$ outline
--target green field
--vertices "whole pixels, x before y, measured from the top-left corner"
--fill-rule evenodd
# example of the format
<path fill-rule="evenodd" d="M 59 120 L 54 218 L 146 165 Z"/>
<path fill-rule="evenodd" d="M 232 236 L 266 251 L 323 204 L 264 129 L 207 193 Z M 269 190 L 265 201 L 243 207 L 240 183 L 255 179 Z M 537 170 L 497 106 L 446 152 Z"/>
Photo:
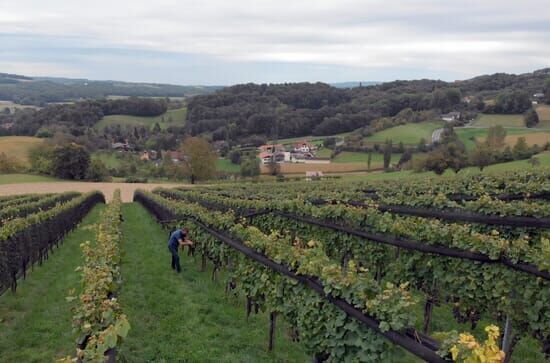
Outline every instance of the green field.
<path fill-rule="evenodd" d="M 524 119 L 522 114 L 512 114 L 508 115 L 502 114 L 479 114 L 477 118 L 472 122 L 471 126 L 476 127 L 484 127 L 499 126 L 516 128 L 519 127 L 525 127 Z"/>
<path fill-rule="evenodd" d="M 185 124 L 187 109 L 185 108 L 181 108 L 179 109 L 169 110 L 165 113 L 159 116 L 149 117 L 145 117 L 125 115 L 111 115 L 103 117 L 94 127 L 97 129 L 101 130 L 109 125 L 134 126 L 138 126 L 153 127 L 155 123 L 159 123 L 161 129 L 165 129 L 171 126 L 182 126 Z"/>
<path fill-rule="evenodd" d="M 63 180 L 52 177 L 39 175 L 27 174 L 0 174 L 0 185 L 5 184 L 31 183 L 36 182 L 59 182 Z"/>
<path fill-rule="evenodd" d="M 536 109 L 539 119 L 539 124 L 536 125 L 536 128 L 539 128 L 550 129 L 550 105 L 540 105 L 536 107 Z"/>
<path fill-rule="evenodd" d="M 13 157 L 24 163 L 28 163 L 28 154 L 31 149 L 36 146 L 44 143 L 44 139 L 40 138 L 24 136 L 4 136 L 0 138 L 0 152 L 4 153 L 8 156 Z"/>
<path fill-rule="evenodd" d="M 472 150 L 475 146 L 475 141 L 487 137 L 488 129 L 478 128 L 455 128 L 454 130 L 460 139 L 465 145 L 468 150 Z M 518 135 L 529 134 L 539 132 L 545 132 L 543 131 L 539 131 L 526 128 L 506 128 L 507 135 Z"/>
<path fill-rule="evenodd" d="M 123 160 L 115 155 L 115 153 L 111 152 L 97 152 L 92 155 L 92 157 L 100 160 L 109 168 L 116 168 L 120 166 L 123 162 Z"/>
<path fill-rule="evenodd" d="M 349 152 L 345 151 L 338 154 L 332 161 L 336 163 L 362 162 L 366 164 L 368 161 L 368 153 L 360 152 Z M 383 154 L 379 153 L 372 153 L 371 160 L 371 168 L 378 168 L 383 166 Z M 391 161 L 393 163 L 397 163 L 402 155 L 400 154 L 392 154 Z"/>
<path fill-rule="evenodd" d="M 307 141 L 313 144 L 317 145 L 322 144 L 323 140 L 333 137 L 338 139 L 342 139 L 353 132 L 342 133 L 333 135 L 325 136 L 306 136 L 290 138 L 281 139 L 273 140 L 269 140 L 270 144 L 275 142 L 279 144 L 288 145 L 297 142 L 303 141 Z"/>
<path fill-rule="evenodd" d="M 550 167 L 550 152 L 544 152 L 535 156 L 540 160 L 540 165 L 534 167 L 526 160 L 521 160 L 504 163 L 494 164 L 484 168 L 483 172 L 480 172 L 478 167 L 469 167 L 460 171 L 459 174 L 469 174 L 474 175 L 482 173 L 483 174 L 487 174 L 511 171 L 531 170 L 534 168 Z M 357 175 L 343 176 L 347 180 L 389 180 L 434 177 L 438 177 L 434 172 L 426 172 L 416 173 L 410 170 L 406 170 L 404 171 L 385 173 L 383 172 L 369 173 L 361 175 Z M 453 177 L 455 174 L 450 168 L 441 176 Z"/>
<path fill-rule="evenodd" d="M 223 158 L 219 158 L 216 163 L 216 168 L 218 171 L 232 173 L 239 173 L 240 171 L 240 165 L 234 164 L 228 159 Z"/>
<path fill-rule="evenodd" d="M 121 361 L 130 362 L 306 362 L 308 358 L 299 344 L 290 342 L 285 333 L 284 325 L 278 325 L 275 352 L 269 353 L 266 348 L 268 337 L 268 314 L 264 312 L 246 319 L 244 299 L 224 294 L 223 272 L 217 281 L 211 281 L 211 265 L 206 272 L 199 272 L 200 258 L 194 259 L 181 252 L 183 273 L 179 274 L 170 269 L 170 257 L 167 247 L 167 231 L 160 228 L 143 207 L 135 203 L 123 205 L 123 215 L 126 221 L 122 224 L 124 253 L 121 270 L 124 281 L 119 300 L 132 325 L 129 335 L 122 344 Z"/>
<path fill-rule="evenodd" d="M 435 121 L 429 122 L 414 123 L 402 125 L 383 130 L 372 135 L 364 138 L 363 141 L 365 144 L 374 143 L 383 143 L 388 139 L 392 140 L 394 145 L 400 143 L 411 145 L 412 144 L 417 145 L 422 138 L 424 138 L 428 144 L 430 142 L 433 131 L 444 126 L 444 122 L 440 121 Z"/>
<path fill-rule="evenodd" d="M 97 206 L 84 220 L 77 229 L 67 235 L 60 247 L 54 251 L 42 266 L 36 267 L 28 274 L 27 279 L 19 282 L 17 291 L 15 295 L 8 291 L 0 297 L 0 362 L 49 362 L 75 352 L 75 339 L 72 332 L 72 319 L 71 304 L 64 300 L 71 288 L 78 288 L 80 281 L 80 274 L 74 270 L 84 260 L 80 248 L 80 243 L 93 238 L 88 228 L 99 220 L 99 213 L 103 206 Z"/>

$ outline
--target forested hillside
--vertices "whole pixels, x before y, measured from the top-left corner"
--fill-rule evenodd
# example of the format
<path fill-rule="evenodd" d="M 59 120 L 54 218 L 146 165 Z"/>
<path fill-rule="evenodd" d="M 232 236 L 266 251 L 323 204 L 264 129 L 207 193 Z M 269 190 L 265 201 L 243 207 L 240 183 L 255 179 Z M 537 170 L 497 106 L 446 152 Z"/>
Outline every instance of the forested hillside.
<path fill-rule="evenodd" d="M 222 89 L 213 94 L 194 97 L 189 101 L 187 129 L 192 134 L 212 133 L 213 140 L 232 139 L 245 139 L 255 135 L 285 137 L 293 137 L 307 135 L 328 135 L 346 132 L 369 125 L 376 119 L 395 116 L 406 108 L 414 112 L 435 111 L 439 113 L 454 111 L 497 113 L 522 113 L 531 107 L 531 98 L 534 93 L 546 92 L 546 98 L 550 100 L 550 68 L 520 75 L 496 74 L 452 83 L 434 80 L 394 81 L 378 85 L 348 89 L 339 89 L 323 83 L 271 84 L 245 84 Z M 415 115 L 417 121 L 423 121 L 427 115 Z"/>
<path fill-rule="evenodd" d="M 114 81 L 95 81 L 84 79 L 50 78 L 34 78 L 11 74 L 0 73 L 0 100 L 8 100 L 21 104 L 43 106 L 47 103 L 71 101 L 81 99 L 101 99 L 110 96 L 168 97 L 181 97 L 209 93 L 220 87 L 184 86 L 163 84 L 137 83 Z"/>

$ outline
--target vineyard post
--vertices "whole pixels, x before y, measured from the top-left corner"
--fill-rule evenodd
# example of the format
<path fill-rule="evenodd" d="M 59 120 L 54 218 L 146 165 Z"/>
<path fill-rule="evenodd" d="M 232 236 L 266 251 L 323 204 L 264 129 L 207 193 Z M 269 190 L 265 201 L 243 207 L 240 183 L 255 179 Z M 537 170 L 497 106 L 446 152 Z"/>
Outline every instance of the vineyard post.
<path fill-rule="evenodd" d="M 201 262 L 201 270 L 199 271 L 204 272 L 206 269 L 207 260 L 206 262 L 206 256 L 203 252 Z"/>
<path fill-rule="evenodd" d="M 246 298 L 246 313 L 247 321 L 251 313 L 252 305 L 252 301 L 250 297 L 248 295 Z"/>
<path fill-rule="evenodd" d="M 273 351 L 274 347 L 275 339 L 275 335 L 276 321 L 277 313 L 275 312 L 271 312 L 270 315 L 270 319 L 269 338 L 269 351 Z"/>
<path fill-rule="evenodd" d="M 428 334 L 431 318 L 431 317 L 433 310 L 435 290 L 435 276 L 432 280 L 432 286 L 430 291 L 427 295 L 427 297 L 424 309 L 424 317 L 423 332 L 424 334 Z"/>

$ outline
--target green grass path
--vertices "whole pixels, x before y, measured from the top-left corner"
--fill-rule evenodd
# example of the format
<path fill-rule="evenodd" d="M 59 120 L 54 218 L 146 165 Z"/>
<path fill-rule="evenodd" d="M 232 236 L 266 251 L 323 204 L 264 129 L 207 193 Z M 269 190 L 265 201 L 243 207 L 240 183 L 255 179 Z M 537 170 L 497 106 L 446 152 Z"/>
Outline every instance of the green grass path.
<path fill-rule="evenodd" d="M 9 291 L 0 297 L 0 362 L 52 362 L 54 358 L 58 358 L 75 353 L 75 340 L 72 330 L 72 318 L 71 305 L 64 299 L 68 294 L 69 289 L 79 287 L 80 275 L 74 269 L 82 263 L 82 256 L 79 244 L 94 237 L 93 231 L 84 228 L 98 221 L 99 213 L 105 206 L 96 206 L 85 218 L 81 226 L 71 232 L 43 265 L 35 267 L 28 275 L 26 280 L 19 282 L 17 291 L 15 295 Z"/>
<path fill-rule="evenodd" d="M 199 273 L 200 257 L 195 262 L 192 257 L 182 256 L 183 273 L 178 275 L 170 267 L 170 257 L 167 247 L 167 232 L 161 228 L 139 204 L 124 204 L 123 211 L 125 220 L 123 224 L 124 252 L 122 266 L 123 286 L 120 296 L 120 302 L 131 323 L 131 330 L 121 349 L 121 358 L 129 362 L 304 362 L 309 361 L 299 344 L 290 342 L 286 337 L 282 324 L 278 325 L 275 350 L 272 354 L 267 351 L 268 331 L 268 317 L 265 313 L 253 316 L 246 322 L 244 301 L 226 296 L 221 277 L 216 283 L 210 280 L 210 271 Z"/>

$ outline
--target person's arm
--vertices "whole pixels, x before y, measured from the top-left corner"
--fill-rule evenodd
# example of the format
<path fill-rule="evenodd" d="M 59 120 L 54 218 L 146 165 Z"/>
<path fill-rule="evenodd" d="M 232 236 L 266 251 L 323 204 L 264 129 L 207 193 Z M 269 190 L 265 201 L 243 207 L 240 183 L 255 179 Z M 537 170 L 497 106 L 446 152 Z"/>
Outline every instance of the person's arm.
<path fill-rule="evenodd" d="M 186 237 L 188 236 L 184 234 L 182 235 L 183 239 L 178 239 L 180 246 L 190 245 L 193 245 L 193 242 Z"/>

